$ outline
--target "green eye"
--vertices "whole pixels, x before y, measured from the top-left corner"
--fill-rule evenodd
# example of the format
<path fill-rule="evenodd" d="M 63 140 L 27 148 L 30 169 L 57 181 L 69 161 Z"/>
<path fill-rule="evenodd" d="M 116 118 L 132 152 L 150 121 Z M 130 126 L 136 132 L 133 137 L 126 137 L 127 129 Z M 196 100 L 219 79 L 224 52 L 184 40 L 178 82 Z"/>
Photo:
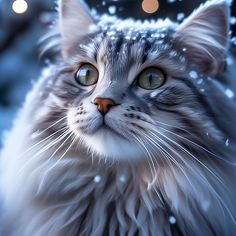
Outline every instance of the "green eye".
<path fill-rule="evenodd" d="M 145 69 L 138 77 L 138 86 L 144 89 L 148 90 L 152 90 L 156 89 L 160 87 L 164 84 L 165 80 L 165 76 L 162 71 L 154 67 L 152 67 Z"/>
<path fill-rule="evenodd" d="M 93 65 L 89 64 L 83 64 L 75 74 L 75 79 L 77 83 L 83 86 L 90 86 L 96 84 L 98 80 L 98 72 L 96 68 Z"/>

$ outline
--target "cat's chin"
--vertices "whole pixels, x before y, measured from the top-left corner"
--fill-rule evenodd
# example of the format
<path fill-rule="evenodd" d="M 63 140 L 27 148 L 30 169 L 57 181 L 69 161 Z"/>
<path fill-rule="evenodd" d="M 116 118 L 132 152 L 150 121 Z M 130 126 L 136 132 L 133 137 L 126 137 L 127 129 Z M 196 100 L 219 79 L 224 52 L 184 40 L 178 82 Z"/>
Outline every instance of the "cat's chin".
<path fill-rule="evenodd" d="M 126 138 L 118 133 L 107 127 L 102 127 L 93 134 L 83 134 L 81 135 L 84 142 L 88 149 L 102 158 L 120 160 L 124 160 L 133 161 L 142 159 L 144 157 L 144 153 L 141 147 L 136 143 Z"/>

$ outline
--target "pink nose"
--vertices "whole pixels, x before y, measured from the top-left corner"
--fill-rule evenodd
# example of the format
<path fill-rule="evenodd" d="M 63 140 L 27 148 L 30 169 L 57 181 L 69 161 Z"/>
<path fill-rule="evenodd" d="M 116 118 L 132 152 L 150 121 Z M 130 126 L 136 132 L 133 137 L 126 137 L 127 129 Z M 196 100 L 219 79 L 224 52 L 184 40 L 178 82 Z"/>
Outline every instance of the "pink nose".
<path fill-rule="evenodd" d="M 96 106 L 97 104 L 98 109 L 101 113 L 105 114 L 109 111 L 110 107 L 114 106 L 116 105 L 114 101 L 112 99 L 104 98 L 95 98 L 93 102 Z"/>

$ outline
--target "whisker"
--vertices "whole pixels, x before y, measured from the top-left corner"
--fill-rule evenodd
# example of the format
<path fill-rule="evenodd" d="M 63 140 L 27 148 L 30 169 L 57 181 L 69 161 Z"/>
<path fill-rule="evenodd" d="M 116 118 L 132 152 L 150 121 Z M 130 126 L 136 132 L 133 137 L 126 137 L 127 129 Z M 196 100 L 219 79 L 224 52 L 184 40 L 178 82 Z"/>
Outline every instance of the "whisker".
<path fill-rule="evenodd" d="M 52 170 L 58 163 L 58 161 L 59 163 L 61 159 L 62 161 L 62 159 L 67 153 L 77 140 L 78 138 L 75 136 L 68 148 L 66 150 L 61 156 L 55 163 L 51 168 Z M 68 136 L 67 141 L 73 134 L 72 132 L 69 137 Z"/>
<path fill-rule="evenodd" d="M 175 135 L 175 136 L 180 138 L 196 146 L 197 147 L 198 147 L 203 150 L 219 159 L 226 162 L 227 163 L 234 165 L 236 165 L 236 163 L 233 163 L 229 161 L 224 159 L 212 152 L 201 145 L 185 137 L 175 133 L 162 127 L 159 127 L 163 130 L 171 134 Z"/>
<path fill-rule="evenodd" d="M 226 160 L 222 158 L 218 155 L 211 151 L 199 144 L 185 137 L 175 133 L 163 127 L 159 126 L 159 128 L 169 133 L 171 133 L 177 137 L 178 137 L 196 146 L 219 159 L 227 163 L 232 165 L 236 165 L 236 163 Z M 145 122 L 152 125 L 156 125 L 156 123 L 158 123 L 165 126 L 173 128 L 176 128 L 183 131 L 188 134 L 197 139 L 199 139 L 200 138 L 194 135 L 194 134 L 187 130 L 179 127 L 175 126 L 162 122 L 155 120 L 156 121 L 152 120 L 153 121 L 147 121 Z"/>
<path fill-rule="evenodd" d="M 36 143 L 32 146 L 30 147 L 19 155 L 19 157 L 21 157 L 26 154 L 26 153 L 30 151 L 34 148 L 38 146 L 40 144 L 49 139 L 58 133 L 68 128 L 66 127 L 64 127 L 60 129 L 51 134 L 43 139 Z"/>
<path fill-rule="evenodd" d="M 63 117 L 48 127 L 46 128 L 38 134 L 37 133 L 37 137 L 40 136 L 51 128 L 53 127 L 68 117 L 66 116 L 64 117 Z"/>
<path fill-rule="evenodd" d="M 155 166 L 153 161 L 152 156 L 149 151 L 145 145 L 138 137 L 134 135 L 133 137 L 134 137 L 136 141 L 140 144 L 142 149 L 146 152 L 151 162 L 151 165 L 148 160 L 148 164 L 150 165 L 151 174 L 154 179 L 156 175 L 155 174 Z"/>
<path fill-rule="evenodd" d="M 182 150 L 196 161 L 202 166 L 211 174 L 224 186 L 223 180 L 210 169 L 203 163 L 191 153 L 179 144 L 177 143 L 173 140 L 168 138 L 168 137 L 161 133 L 155 130 L 155 131 L 163 136 L 171 142 L 177 146 Z M 234 223 L 236 223 L 236 219 L 234 217 L 232 213 L 221 197 L 215 190 L 211 185 L 212 184 L 208 184 L 208 186 L 215 195 L 219 201 L 219 203 L 220 203 L 224 206 L 226 210 L 229 214 Z M 204 176 L 200 175 L 204 178 L 205 180 Z"/>
<path fill-rule="evenodd" d="M 67 141 L 70 137 L 71 139 L 71 136 L 74 134 L 70 131 L 69 132 L 68 131 L 64 137 L 66 137 L 69 133 L 69 135 L 60 145 L 53 153 L 48 159 L 47 161 L 50 161 L 54 156 L 60 149 Z"/>
<path fill-rule="evenodd" d="M 215 177 L 221 182 L 223 181 L 210 169 L 201 161 L 185 148 L 183 146 L 171 139 L 167 136 L 160 132 L 156 131 L 154 131 L 161 135 L 168 140 L 178 147 L 187 154 L 191 157 L 201 165 L 210 173 Z M 155 135 L 154 132 L 153 134 Z"/>
<path fill-rule="evenodd" d="M 52 142 L 50 142 L 42 149 L 41 149 L 37 152 L 28 160 L 27 160 L 19 171 L 19 175 L 24 169 L 24 168 L 28 167 L 26 166 L 28 165 L 33 161 L 34 161 L 36 157 L 40 156 L 40 154 L 46 151 L 50 148 L 55 145 L 65 137 L 69 132 L 68 130 L 67 130 Z"/>
<path fill-rule="evenodd" d="M 167 159 L 174 163 L 180 170 L 186 178 L 190 184 L 192 186 L 193 186 L 190 180 L 186 174 L 184 169 L 183 168 L 179 163 L 179 162 L 175 160 L 175 158 L 164 148 L 169 146 L 168 145 L 164 140 L 163 140 L 157 136 L 153 136 L 156 138 L 163 144 L 163 146 L 160 144 L 155 142 L 155 140 L 154 140 L 150 137 L 146 135 L 146 139 L 147 137 L 154 145 L 156 147 L 159 149 L 161 149 L 162 153 L 167 157 Z M 180 155 L 178 153 L 177 155 L 182 159 Z M 170 166 L 171 167 L 172 167 L 171 163 Z M 145 135 L 144 133 L 143 135 Z"/>

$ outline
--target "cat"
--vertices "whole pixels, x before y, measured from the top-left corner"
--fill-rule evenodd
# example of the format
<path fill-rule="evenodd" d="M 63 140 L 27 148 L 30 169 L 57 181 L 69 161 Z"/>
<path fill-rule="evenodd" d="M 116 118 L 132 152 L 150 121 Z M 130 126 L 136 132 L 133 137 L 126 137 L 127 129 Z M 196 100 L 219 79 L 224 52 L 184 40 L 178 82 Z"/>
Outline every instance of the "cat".
<path fill-rule="evenodd" d="M 73 0 L 59 0 L 58 32 L 49 37 L 46 49 L 54 50 L 57 56 L 56 61 L 44 70 L 41 77 L 27 96 L 25 103 L 18 116 L 11 131 L 7 134 L 1 156 L 0 186 L 1 190 L 1 236 L 62 236 L 89 235 L 93 236 L 110 235 L 196 236 L 203 235 L 234 235 L 236 231 L 236 191 L 235 182 L 236 174 L 235 157 L 236 153 L 235 110 L 235 101 L 227 97 L 224 88 L 216 78 L 224 72 L 229 44 L 229 16 L 230 2 L 226 0 L 212 0 L 203 4 L 180 24 L 167 20 L 146 21 L 124 20 L 105 15 L 99 16 L 92 15 L 84 2 Z"/>

